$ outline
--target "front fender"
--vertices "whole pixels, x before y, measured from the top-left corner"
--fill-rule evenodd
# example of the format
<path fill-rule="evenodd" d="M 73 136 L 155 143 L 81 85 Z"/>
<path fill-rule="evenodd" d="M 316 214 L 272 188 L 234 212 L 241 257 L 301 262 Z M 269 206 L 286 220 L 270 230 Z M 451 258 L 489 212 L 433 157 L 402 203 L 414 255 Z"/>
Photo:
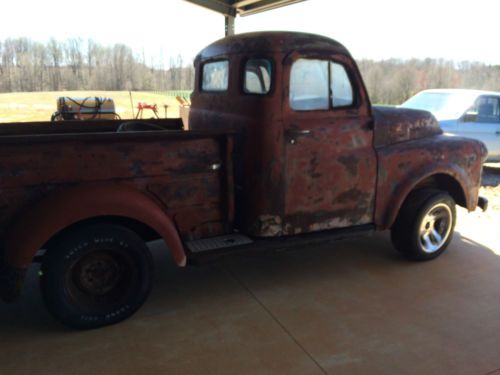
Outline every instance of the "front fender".
<path fill-rule="evenodd" d="M 479 142 L 457 137 L 436 136 L 388 146 L 378 150 L 379 165 L 375 217 L 375 223 L 378 229 L 383 230 L 391 227 L 404 201 L 410 192 L 416 188 L 422 181 L 434 176 L 443 176 L 452 184 L 447 191 L 460 190 L 464 206 L 470 211 L 474 210 L 477 204 L 481 173 L 482 155 Z"/>
<path fill-rule="evenodd" d="M 466 176 L 464 176 L 463 171 L 452 170 L 441 167 L 442 168 L 432 168 L 432 170 L 425 171 L 420 175 L 410 178 L 397 186 L 390 195 L 390 199 L 386 200 L 386 210 L 379 210 L 384 213 L 378 216 L 376 223 L 378 228 L 382 230 L 389 229 L 394 222 L 404 202 L 408 196 L 421 182 L 426 180 L 435 176 L 446 176 L 453 179 L 456 185 L 460 186 L 460 193 L 464 196 L 466 207 L 470 207 L 472 202 L 477 202 L 478 193 L 467 189 L 466 186 L 468 186 Z M 474 200 L 473 195 L 476 199 Z"/>
<path fill-rule="evenodd" d="M 103 186 L 83 186 L 73 187 L 52 193 L 26 212 L 17 217 L 6 233 L 2 241 L 4 261 L 8 266 L 18 269 L 26 269 L 30 265 L 35 254 L 51 237 L 71 225 L 87 219 L 105 216 L 116 216 L 133 219 L 148 225 L 158 233 L 166 242 L 176 263 L 180 266 L 186 266 L 186 256 L 181 240 L 173 222 L 161 206 L 149 196 L 133 187 L 116 184 L 110 184 Z"/>

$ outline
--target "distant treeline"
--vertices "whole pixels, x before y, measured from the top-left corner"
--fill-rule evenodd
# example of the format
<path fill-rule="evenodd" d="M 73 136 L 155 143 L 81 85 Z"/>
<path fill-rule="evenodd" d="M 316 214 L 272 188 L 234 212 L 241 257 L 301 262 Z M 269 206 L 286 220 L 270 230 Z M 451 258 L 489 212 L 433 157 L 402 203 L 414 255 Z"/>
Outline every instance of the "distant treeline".
<path fill-rule="evenodd" d="M 421 90 L 435 88 L 457 88 L 480 89 L 494 91 L 500 91 L 500 66 L 493 66 L 475 62 L 462 62 L 458 63 L 440 59 L 429 59 L 421 60 L 415 59 L 407 60 L 392 59 L 383 61 L 359 60 L 358 64 L 372 102 L 380 104 L 400 104 L 411 96 Z"/>
<path fill-rule="evenodd" d="M 181 56 L 160 62 L 148 61 L 144 55 L 135 53 L 124 44 L 116 44 L 112 46 L 104 46 L 92 40 L 70 39 L 59 41 L 52 39 L 45 44 L 24 38 L 0 40 L 0 92 L 83 90 L 123 90 L 146 91 L 186 90 L 193 89 L 194 73 L 191 61 L 183 61 Z M 410 60 L 391 59 L 382 61 L 364 60 L 357 61 L 373 103 L 386 104 L 398 104 L 420 90 L 431 88 L 470 88 L 500 91 L 500 66 L 493 66 L 475 62 L 454 62 L 440 59 Z"/>
<path fill-rule="evenodd" d="M 104 46 L 92 40 L 70 39 L 59 41 L 52 39 L 46 43 L 41 43 L 25 38 L 0 40 L 0 92 L 52 91 L 69 90 L 131 90 L 140 91 L 183 89 L 190 89 L 193 85 L 194 76 L 191 62 L 186 65 L 181 56 L 170 58 L 168 62 L 155 63 L 151 61 L 147 62 L 145 56 L 136 54 L 127 46 L 123 44 L 116 44 L 112 46 Z"/>

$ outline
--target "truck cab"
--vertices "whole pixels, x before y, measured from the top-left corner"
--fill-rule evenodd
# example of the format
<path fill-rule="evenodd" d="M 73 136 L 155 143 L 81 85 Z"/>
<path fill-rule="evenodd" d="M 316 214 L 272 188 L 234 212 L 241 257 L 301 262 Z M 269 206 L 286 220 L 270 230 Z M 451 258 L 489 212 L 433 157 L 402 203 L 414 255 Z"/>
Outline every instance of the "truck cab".
<path fill-rule="evenodd" d="M 252 235 L 265 237 L 294 234 L 373 223 L 374 218 L 377 160 L 373 143 L 373 120 L 370 103 L 358 70 L 347 50 L 340 44 L 327 38 L 298 33 L 256 33 L 224 39 L 204 49 L 195 59 L 196 79 L 190 115 L 190 126 L 194 129 L 206 129 L 207 125 L 212 127 L 235 130 L 241 133 L 237 143 L 236 192 L 237 221 L 243 231 Z"/>
<path fill-rule="evenodd" d="M 356 63 L 346 48 L 332 39 L 312 34 L 285 32 L 263 32 L 239 35 L 219 40 L 201 51 L 195 60 L 196 78 L 189 124 L 194 129 L 216 128 L 237 131 L 235 163 L 236 222 L 238 229 L 253 236 L 269 237 L 371 225 L 378 229 L 390 229 L 407 196 L 421 185 L 452 192 L 457 203 L 472 210 L 478 202 L 478 188 L 481 170 L 479 162 L 487 155 L 484 146 L 479 142 L 443 136 L 436 119 L 428 112 L 415 110 L 372 107 Z"/>

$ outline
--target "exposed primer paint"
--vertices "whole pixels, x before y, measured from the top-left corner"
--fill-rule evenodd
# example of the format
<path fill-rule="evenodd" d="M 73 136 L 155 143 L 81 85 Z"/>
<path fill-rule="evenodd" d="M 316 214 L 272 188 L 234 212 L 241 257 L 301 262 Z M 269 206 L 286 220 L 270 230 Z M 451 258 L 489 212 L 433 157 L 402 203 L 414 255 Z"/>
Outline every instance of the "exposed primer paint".
<path fill-rule="evenodd" d="M 337 228 L 343 228 L 355 225 L 367 223 L 371 220 L 370 216 L 365 215 L 357 222 L 353 222 L 351 218 L 336 218 L 328 220 L 323 222 L 311 224 L 309 227 L 309 231 L 315 231 L 332 229 Z"/>
<path fill-rule="evenodd" d="M 351 221 L 346 218 L 334 218 L 336 219 L 331 219 L 325 222 L 311 224 L 309 227 L 310 232 L 311 231 L 316 231 L 329 229 L 342 227 L 346 227 L 352 224 L 349 222 Z"/>
<path fill-rule="evenodd" d="M 259 218 L 259 224 L 260 228 L 259 232 L 260 236 L 267 237 L 272 237 L 279 236 L 283 234 L 283 226 L 281 217 L 273 215 L 261 215 Z"/>

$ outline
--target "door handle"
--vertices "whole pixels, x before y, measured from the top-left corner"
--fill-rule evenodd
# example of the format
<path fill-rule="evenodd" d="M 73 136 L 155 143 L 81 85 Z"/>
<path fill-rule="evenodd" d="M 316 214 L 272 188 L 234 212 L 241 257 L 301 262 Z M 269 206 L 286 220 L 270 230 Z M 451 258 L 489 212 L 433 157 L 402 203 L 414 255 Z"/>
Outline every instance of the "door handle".
<path fill-rule="evenodd" d="M 294 144 L 297 142 L 296 138 L 302 136 L 308 136 L 312 134 L 312 131 L 307 129 L 288 129 L 286 130 L 285 131 L 285 137 L 288 143 L 290 144 Z"/>
<path fill-rule="evenodd" d="M 311 130 L 301 129 L 294 129 L 292 130 L 287 130 L 287 133 L 291 135 L 298 136 L 302 136 L 311 134 Z"/>

